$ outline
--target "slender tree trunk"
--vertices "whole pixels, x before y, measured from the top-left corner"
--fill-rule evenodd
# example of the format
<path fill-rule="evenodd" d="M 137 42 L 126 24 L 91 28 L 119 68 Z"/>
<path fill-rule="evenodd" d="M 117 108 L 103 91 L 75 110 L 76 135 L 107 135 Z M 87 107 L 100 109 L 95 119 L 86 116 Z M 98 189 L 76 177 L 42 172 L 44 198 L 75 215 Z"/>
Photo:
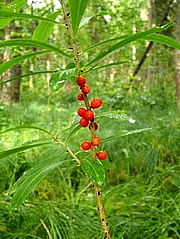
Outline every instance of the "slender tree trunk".
<path fill-rule="evenodd" d="M 20 93 L 20 80 L 18 80 L 13 82 L 5 84 L 0 88 L 0 101 L 2 101 L 4 103 L 15 103 L 19 101 Z M 20 76 L 22 72 L 21 65 L 17 65 L 12 68 L 12 69 L 7 71 L 1 76 L 0 77 L 0 81 L 5 81 L 11 78 L 12 77 Z M 17 31 L 16 25 L 14 23 L 13 25 L 5 27 L 4 32 L 4 38 L 5 40 L 9 40 L 10 39 L 9 32 L 12 31 Z M 3 62 L 5 62 L 9 60 L 10 58 L 10 52 L 9 48 L 6 48 L 3 55 Z M 7 4 L 13 0 L 6 0 L 6 2 Z"/>
<path fill-rule="evenodd" d="M 176 86 L 176 90 L 177 104 L 179 112 L 180 112 L 180 50 L 178 49 L 176 49 L 175 52 L 175 76 Z M 180 2 L 177 2 L 177 4 L 174 9 L 175 9 L 176 16 L 175 21 L 176 21 L 176 25 L 175 34 L 176 40 L 180 41 Z"/>

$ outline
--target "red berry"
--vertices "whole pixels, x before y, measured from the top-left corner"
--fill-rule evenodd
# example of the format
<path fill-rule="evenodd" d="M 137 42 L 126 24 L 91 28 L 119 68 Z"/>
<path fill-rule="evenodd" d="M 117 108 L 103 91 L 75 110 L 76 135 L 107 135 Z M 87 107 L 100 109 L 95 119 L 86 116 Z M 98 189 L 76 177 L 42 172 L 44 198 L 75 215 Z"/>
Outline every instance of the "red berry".
<path fill-rule="evenodd" d="M 84 99 L 84 98 L 83 94 L 78 94 L 78 99 L 79 101 L 83 101 Z"/>
<path fill-rule="evenodd" d="M 86 110 L 83 116 L 83 118 L 89 121 L 90 120 L 94 120 L 94 113 L 90 110 Z"/>
<path fill-rule="evenodd" d="M 93 99 L 91 103 L 91 107 L 95 109 L 95 108 L 99 108 L 102 104 L 102 100 L 100 99 Z"/>
<path fill-rule="evenodd" d="M 77 83 L 77 85 L 81 86 L 81 87 L 85 85 L 86 81 L 86 78 L 82 76 L 78 76 L 76 81 Z"/>
<path fill-rule="evenodd" d="M 97 130 L 99 126 L 97 126 L 99 125 L 94 122 L 94 124 L 95 132 Z M 90 131 L 92 127 L 92 124 L 90 124 L 89 127 Z"/>
<path fill-rule="evenodd" d="M 92 138 L 92 143 L 94 146 L 98 146 L 99 145 L 101 141 L 99 137 L 96 136 Z"/>
<path fill-rule="evenodd" d="M 82 118 L 79 122 L 79 124 L 83 127 L 87 127 L 89 123 L 86 119 Z"/>
<path fill-rule="evenodd" d="M 88 94 L 90 91 L 90 87 L 88 85 L 84 85 L 84 87 L 83 85 L 81 89 L 84 94 Z"/>
<path fill-rule="evenodd" d="M 91 146 L 91 142 L 86 141 L 81 144 L 81 148 L 84 150 L 89 150 L 90 149 L 92 145 Z"/>
<path fill-rule="evenodd" d="M 84 108 L 79 108 L 78 110 L 78 114 L 80 117 L 84 117 L 83 116 L 86 111 L 86 109 Z"/>
<path fill-rule="evenodd" d="M 99 151 L 97 154 L 98 159 L 103 160 L 107 158 L 107 153 L 104 151 Z"/>

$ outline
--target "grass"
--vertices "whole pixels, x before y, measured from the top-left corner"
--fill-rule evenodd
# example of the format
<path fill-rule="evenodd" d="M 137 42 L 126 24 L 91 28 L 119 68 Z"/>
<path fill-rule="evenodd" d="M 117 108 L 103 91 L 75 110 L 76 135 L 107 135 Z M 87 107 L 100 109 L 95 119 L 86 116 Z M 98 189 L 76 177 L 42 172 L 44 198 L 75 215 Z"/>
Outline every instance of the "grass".
<path fill-rule="evenodd" d="M 117 138 L 102 145 L 102 149 L 107 149 L 109 156 L 110 165 L 106 165 L 106 182 L 102 189 L 105 208 L 109 222 L 112 239 L 180 239 L 179 204 L 179 145 L 178 118 L 171 101 L 165 108 L 163 102 L 150 97 L 146 100 L 138 97 L 116 99 L 113 104 L 108 104 L 108 95 L 102 110 L 110 111 L 120 110 L 119 105 L 123 104 L 123 109 L 125 109 L 128 116 L 113 118 L 106 117 L 97 119 L 100 126 L 98 134 L 104 139 L 112 135 L 117 135 L 127 131 L 145 128 L 152 128 L 152 130 Z M 54 148 L 50 146 L 44 146 L 13 155 L 1 160 L 0 165 L 0 238 L 27 238 L 70 239 L 77 238 L 102 239 L 101 225 L 99 221 L 92 184 L 80 168 L 73 166 L 65 169 L 58 167 L 41 182 L 20 208 L 12 210 L 11 205 L 12 196 L 7 193 L 16 180 L 29 168 L 53 153 Z M 47 129 L 55 134 L 72 125 L 72 118 L 75 122 L 79 120 L 75 114 L 77 106 L 76 100 L 70 96 L 72 103 L 62 102 L 52 98 L 49 107 L 43 102 L 22 103 L 9 107 L 0 105 L 0 131 L 18 125 L 35 125 Z M 36 130 L 19 130 L 6 133 L 0 136 L 0 151 L 11 149 L 31 140 L 37 140 L 47 138 L 45 134 Z M 70 138 L 68 144 L 75 152 L 79 152 L 79 145 L 85 138 L 87 141 L 87 129 L 81 129 Z M 128 117 L 135 119 L 135 123 L 130 123 Z M 68 133 L 59 136 L 64 140 Z M 103 112 L 99 109 L 95 115 L 99 115 Z"/>

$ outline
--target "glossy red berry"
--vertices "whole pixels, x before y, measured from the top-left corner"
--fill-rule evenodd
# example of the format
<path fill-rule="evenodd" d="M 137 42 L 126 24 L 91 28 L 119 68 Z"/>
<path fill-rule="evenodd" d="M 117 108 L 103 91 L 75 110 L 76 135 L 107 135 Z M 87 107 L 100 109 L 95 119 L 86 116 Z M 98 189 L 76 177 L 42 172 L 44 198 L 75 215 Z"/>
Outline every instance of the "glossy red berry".
<path fill-rule="evenodd" d="M 84 99 L 84 98 L 83 94 L 78 94 L 78 99 L 79 101 L 83 101 Z"/>
<path fill-rule="evenodd" d="M 82 118 L 79 122 L 79 124 L 83 127 L 87 127 L 89 123 L 86 119 Z"/>
<path fill-rule="evenodd" d="M 84 108 L 79 108 L 78 110 L 78 114 L 80 117 L 84 117 L 83 116 L 86 111 L 86 109 Z"/>
<path fill-rule="evenodd" d="M 81 86 L 81 87 L 85 85 L 86 81 L 86 78 L 82 76 L 78 76 L 76 81 L 77 83 L 77 85 Z"/>
<path fill-rule="evenodd" d="M 97 154 L 98 159 L 103 160 L 107 158 L 107 153 L 104 151 L 99 151 Z"/>
<path fill-rule="evenodd" d="M 95 132 L 97 130 L 99 126 L 98 125 L 98 124 L 94 122 L 94 126 Z M 91 123 L 89 126 L 90 131 L 91 130 L 93 126 L 92 125 Z"/>
<path fill-rule="evenodd" d="M 93 111 L 89 110 L 86 110 L 83 115 L 83 118 L 89 121 L 90 120 L 94 120 L 94 115 Z"/>
<path fill-rule="evenodd" d="M 92 143 L 94 146 L 98 146 L 99 145 L 101 141 L 99 137 L 97 136 L 96 136 L 92 138 Z"/>
<path fill-rule="evenodd" d="M 92 145 L 91 142 L 86 141 L 81 144 L 81 148 L 84 150 L 89 150 L 90 149 Z"/>
<path fill-rule="evenodd" d="M 102 103 L 102 100 L 100 99 L 93 99 L 91 103 L 91 108 L 95 108 L 93 109 L 101 107 Z"/>
<path fill-rule="evenodd" d="M 84 85 L 84 87 L 83 85 L 81 89 L 84 94 L 88 94 L 90 91 L 90 87 L 88 85 Z"/>

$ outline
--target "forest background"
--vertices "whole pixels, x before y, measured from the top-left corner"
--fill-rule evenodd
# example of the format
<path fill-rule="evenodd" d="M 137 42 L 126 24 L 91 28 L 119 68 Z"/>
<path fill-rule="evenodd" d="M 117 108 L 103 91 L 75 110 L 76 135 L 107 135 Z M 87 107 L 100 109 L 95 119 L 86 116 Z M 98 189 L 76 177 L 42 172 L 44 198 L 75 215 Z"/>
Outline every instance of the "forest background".
<path fill-rule="evenodd" d="M 34 16 L 47 17 L 60 23 L 48 28 L 52 23 L 45 22 L 43 28 L 47 29 L 42 36 L 35 30 L 42 19 L 13 19 L 6 24 L 0 19 L 0 58 L 2 65 L 0 65 L 0 208 L 0 238 L 48 238 L 52 239 L 61 238 L 66 239 L 81 238 L 104 239 L 99 220 L 91 181 L 77 165 L 73 162 L 65 167 L 58 166 L 42 180 L 28 196 L 24 204 L 12 210 L 11 204 L 15 182 L 38 163 L 58 156 L 62 150 L 56 144 L 48 145 L 49 139 L 37 128 L 45 129 L 55 135 L 59 133 L 63 140 L 68 138 L 68 143 L 75 153 L 80 151 L 80 142 L 87 138 L 87 129 L 73 128 L 78 121 L 77 107 L 83 105 L 77 102 L 78 89 L 74 81 L 74 76 L 64 75 L 62 69 L 68 69 L 70 61 L 63 57 L 59 57 L 55 52 L 46 52 L 46 54 L 38 54 L 38 46 L 31 47 L 31 53 L 36 54 L 12 66 L 12 61 L 9 66 L 2 64 L 14 58 L 22 57 L 30 53 L 29 46 L 2 47 L 4 41 L 23 38 L 44 41 L 71 54 L 69 35 L 64 23 L 61 7 L 58 1 L 48 0 L 28 1 L 19 8 L 15 8 L 11 0 L 2 0 L 0 4 L 0 17 L 5 8 L 24 14 L 30 14 Z M 99 132 L 104 142 L 102 146 L 108 153 L 108 160 L 104 164 L 106 172 L 106 178 L 102 188 L 103 200 L 112 238 L 121 239 L 175 239 L 180 238 L 179 191 L 180 184 L 179 157 L 179 124 L 180 96 L 180 50 L 163 44 L 153 43 L 143 39 L 139 39 L 123 47 L 103 61 L 104 67 L 95 66 L 86 73 L 91 90 L 90 97 L 97 97 L 103 99 L 103 107 L 97 113 L 99 128 Z M 95 55 L 106 49 L 112 43 L 91 49 L 90 46 L 111 38 L 136 33 L 157 26 L 162 26 L 170 22 L 176 23 L 160 33 L 179 41 L 180 37 L 180 3 L 175 0 L 125 0 L 101 1 L 97 0 L 89 2 L 76 39 L 80 50 L 79 55 L 83 66 Z M 26 146 L 30 148 L 25 151 L 16 149 Z M 29 147 L 40 143 L 42 147 Z M 65 129 L 72 127 L 70 132 Z"/>

